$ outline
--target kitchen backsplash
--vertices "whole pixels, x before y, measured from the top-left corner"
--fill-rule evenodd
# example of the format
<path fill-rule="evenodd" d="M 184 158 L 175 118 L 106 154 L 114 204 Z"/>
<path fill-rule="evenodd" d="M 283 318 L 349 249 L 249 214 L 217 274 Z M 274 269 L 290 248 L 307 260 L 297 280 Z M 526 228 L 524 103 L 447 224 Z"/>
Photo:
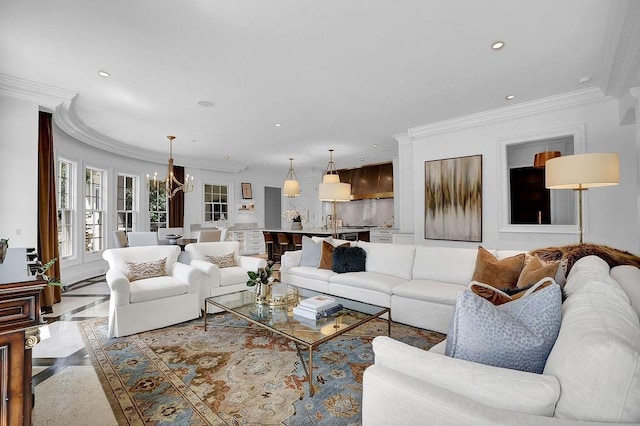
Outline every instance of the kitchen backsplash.
<path fill-rule="evenodd" d="M 345 203 L 337 203 L 338 213 L 338 218 L 342 220 L 342 224 L 346 226 L 351 225 L 378 225 L 376 226 L 388 225 L 393 226 L 394 204 L 394 199 L 368 199 L 352 201 Z"/>

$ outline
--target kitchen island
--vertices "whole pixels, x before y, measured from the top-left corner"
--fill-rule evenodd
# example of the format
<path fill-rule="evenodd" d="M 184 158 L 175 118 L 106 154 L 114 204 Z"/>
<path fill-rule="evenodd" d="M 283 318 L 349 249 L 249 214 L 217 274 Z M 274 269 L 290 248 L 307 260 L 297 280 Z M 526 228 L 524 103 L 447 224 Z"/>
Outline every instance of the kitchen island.
<path fill-rule="evenodd" d="M 318 228 L 305 228 L 300 230 L 286 229 L 263 229 L 266 248 L 266 252 L 269 260 L 278 260 L 284 251 L 301 249 L 301 242 L 302 236 L 313 237 L 311 236 L 325 237 L 333 235 L 332 229 Z M 339 227 L 337 230 L 337 238 L 350 241 L 370 241 L 370 232 L 369 228 L 363 227 L 358 227 L 354 228 L 348 227 Z M 278 234 L 283 235 L 278 238 Z M 286 236 L 286 243 L 284 239 Z"/>

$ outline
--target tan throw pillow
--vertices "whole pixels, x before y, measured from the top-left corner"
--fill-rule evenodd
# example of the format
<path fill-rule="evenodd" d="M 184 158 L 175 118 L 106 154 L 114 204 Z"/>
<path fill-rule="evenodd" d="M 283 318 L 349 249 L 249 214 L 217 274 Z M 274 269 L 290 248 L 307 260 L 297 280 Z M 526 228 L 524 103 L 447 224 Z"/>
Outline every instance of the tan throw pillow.
<path fill-rule="evenodd" d="M 495 288 L 504 289 L 515 288 L 524 265 L 525 253 L 499 260 L 492 254 L 486 250 L 481 246 L 479 246 L 476 260 L 476 264 L 472 280 L 488 284 Z"/>
<path fill-rule="evenodd" d="M 470 283 L 469 288 L 477 295 L 489 301 L 495 305 L 500 305 L 511 301 L 512 297 L 502 291 L 484 283 L 474 281 Z"/>
<path fill-rule="evenodd" d="M 220 268 L 233 267 L 237 266 L 235 254 L 234 252 L 229 253 L 229 254 L 221 256 L 205 256 L 206 260 L 211 263 L 216 264 Z"/>
<path fill-rule="evenodd" d="M 333 270 L 333 255 L 335 248 L 331 243 L 326 241 L 322 241 L 322 246 L 320 262 L 317 269 L 326 269 Z M 337 246 L 337 247 L 346 246 L 350 246 L 350 243 L 346 243 Z"/>
<path fill-rule="evenodd" d="M 543 264 L 537 255 L 534 255 L 528 263 L 523 268 L 518 279 L 516 287 L 522 289 L 530 286 L 536 283 L 541 279 L 546 277 L 555 278 L 561 261 L 556 261 L 551 263 Z"/>
<path fill-rule="evenodd" d="M 166 257 L 160 260 L 138 263 L 125 261 L 128 271 L 126 275 L 127 279 L 131 282 L 147 278 L 166 276 L 166 262 L 167 258 Z"/>

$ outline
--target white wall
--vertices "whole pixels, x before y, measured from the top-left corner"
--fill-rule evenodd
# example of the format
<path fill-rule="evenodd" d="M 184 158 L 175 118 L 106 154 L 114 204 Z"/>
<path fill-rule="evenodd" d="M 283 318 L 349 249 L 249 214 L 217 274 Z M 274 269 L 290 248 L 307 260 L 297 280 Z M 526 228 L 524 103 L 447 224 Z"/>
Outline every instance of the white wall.
<path fill-rule="evenodd" d="M 514 114 L 508 119 L 492 119 L 470 125 L 444 126 L 425 129 L 397 137 L 400 143 L 401 164 L 409 162 L 412 169 L 413 188 L 410 192 L 401 190 L 398 196 L 415 200 L 413 211 L 415 240 L 418 244 L 462 246 L 477 246 L 478 243 L 428 240 L 424 238 L 424 161 L 479 154 L 483 154 L 483 203 L 482 244 L 489 247 L 528 250 L 541 247 L 578 243 L 578 236 L 573 234 L 515 233 L 500 232 L 498 220 L 500 205 L 500 163 L 497 149 L 498 140 L 536 131 L 542 131 L 565 126 L 584 124 L 586 135 L 586 152 L 618 152 L 620 156 L 620 182 L 618 186 L 591 189 L 585 193 L 585 242 L 600 243 L 636 253 L 640 251 L 640 237 L 636 199 L 638 191 L 638 168 L 635 141 L 636 126 L 618 126 L 618 101 L 605 98 L 599 101 L 529 114 Z M 404 153 L 411 153 L 412 159 L 402 158 Z"/>
<path fill-rule="evenodd" d="M 1 131 L 0 142 L 0 238 L 8 238 L 10 247 L 37 247 L 37 212 L 38 128 L 38 105 L 33 103 L 0 95 L 0 127 Z"/>

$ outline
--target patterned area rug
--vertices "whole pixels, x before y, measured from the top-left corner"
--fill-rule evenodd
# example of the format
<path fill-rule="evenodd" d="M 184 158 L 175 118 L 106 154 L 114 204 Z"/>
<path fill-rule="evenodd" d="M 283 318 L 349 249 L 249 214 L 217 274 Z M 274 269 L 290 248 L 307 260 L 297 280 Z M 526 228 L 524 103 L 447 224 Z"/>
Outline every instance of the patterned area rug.
<path fill-rule="evenodd" d="M 95 369 L 120 424 L 241 425 L 249 424 L 322 425 L 356 425 L 361 423 L 362 376 L 365 368 L 373 363 L 373 353 L 370 342 L 376 335 L 386 335 L 387 323 L 382 320 L 374 320 L 341 337 L 320 345 L 313 353 L 315 396 L 309 397 L 307 380 L 294 343 L 228 314 L 210 315 L 208 331 L 204 331 L 202 318 L 166 328 L 120 338 L 108 338 L 106 317 L 84 321 L 80 325 Z M 426 350 L 443 339 L 444 335 L 393 323 L 391 337 Z M 303 353 L 306 363 L 308 354 L 305 349 Z"/>

